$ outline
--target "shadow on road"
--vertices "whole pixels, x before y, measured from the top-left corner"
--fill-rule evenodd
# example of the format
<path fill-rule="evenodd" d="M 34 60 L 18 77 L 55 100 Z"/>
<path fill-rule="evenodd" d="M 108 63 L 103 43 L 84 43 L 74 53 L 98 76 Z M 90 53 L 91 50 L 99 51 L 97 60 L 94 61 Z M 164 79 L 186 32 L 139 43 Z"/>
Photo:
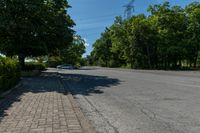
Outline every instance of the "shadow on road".
<path fill-rule="evenodd" d="M 97 76 L 91 75 L 73 74 L 61 74 L 61 78 L 64 85 L 65 86 L 66 86 L 73 95 L 78 95 L 76 94 L 84 95 L 99 94 L 103 93 L 103 89 L 105 89 L 107 87 L 115 86 L 121 83 L 119 79 L 108 78 L 110 77 L 104 76 Z"/>
<path fill-rule="evenodd" d="M 18 113 L 23 113 L 21 112 L 16 112 L 20 110 L 16 110 L 11 107 L 22 106 L 23 106 L 23 110 L 24 112 L 29 105 L 25 102 L 21 100 L 25 97 L 27 101 L 31 101 L 31 97 L 35 94 L 39 94 L 53 92 L 61 93 L 65 96 L 70 90 L 72 94 L 74 94 L 89 95 L 93 93 L 97 93 L 98 94 L 103 93 L 102 89 L 105 87 L 109 87 L 112 86 L 117 85 L 121 82 L 117 79 L 112 79 L 105 76 L 79 75 L 81 74 L 63 74 L 59 75 L 56 73 L 44 72 L 41 77 L 26 78 L 22 80 L 23 85 L 20 87 L 14 90 L 8 95 L 6 96 L 2 99 L 0 99 L 0 125 L 3 120 L 6 120 L 7 115 L 10 115 Z"/>

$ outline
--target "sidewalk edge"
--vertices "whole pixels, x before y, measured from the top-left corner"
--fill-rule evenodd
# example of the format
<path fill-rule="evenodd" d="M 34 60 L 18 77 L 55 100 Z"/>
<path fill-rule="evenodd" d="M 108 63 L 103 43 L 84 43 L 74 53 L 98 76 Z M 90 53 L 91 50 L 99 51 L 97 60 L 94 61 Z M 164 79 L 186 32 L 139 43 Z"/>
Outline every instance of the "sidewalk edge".
<path fill-rule="evenodd" d="M 22 86 L 23 85 L 21 81 L 19 81 L 19 83 L 17 85 L 10 89 L 0 94 L 0 98 L 3 98 L 10 94 L 12 91 Z"/>
<path fill-rule="evenodd" d="M 76 113 L 76 117 L 77 116 L 82 128 L 83 132 L 84 133 L 95 133 L 95 132 L 89 121 L 81 110 L 79 105 L 74 98 L 70 91 L 70 87 L 68 83 L 67 84 L 66 86 L 64 85 L 61 77 L 59 77 L 60 79 L 60 81 L 63 86 L 68 88 L 67 91 L 68 89 L 67 94 L 68 92 L 68 98 L 73 108 L 75 113 Z M 60 76 L 61 76 L 59 72 L 58 74 Z"/>
<path fill-rule="evenodd" d="M 79 120 L 84 133 L 95 133 L 94 130 L 91 125 L 89 121 L 85 116 L 78 105 L 78 104 L 75 100 L 71 93 L 69 93 L 68 97 L 72 105 L 77 116 Z"/>

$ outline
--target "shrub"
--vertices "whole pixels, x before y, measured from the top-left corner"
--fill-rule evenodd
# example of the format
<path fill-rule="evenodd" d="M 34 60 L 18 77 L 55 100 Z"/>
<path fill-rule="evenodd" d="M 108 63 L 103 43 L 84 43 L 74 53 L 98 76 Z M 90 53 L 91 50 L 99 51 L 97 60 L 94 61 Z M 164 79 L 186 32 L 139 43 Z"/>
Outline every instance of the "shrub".
<path fill-rule="evenodd" d="M 56 68 L 57 65 L 61 65 L 62 63 L 62 61 L 60 57 L 58 56 L 50 56 L 49 58 L 48 56 L 48 61 L 46 63 L 47 66 L 52 68 Z"/>
<path fill-rule="evenodd" d="M 37 70 L 42 71 L 46 69 L 45 64 L 41 63 L 31 62 L 25 64 L 25 69 L 23 70 L 28 71 Z"/>
<path fill-rule="evenodd" d="M 18 61 L 13 59 L 0 57 L 0 92 L 7 90 L 13 87 L 19 82 L 20 78 L 20 69 Z"/>
<path fill-rule="evenodd" d="M 76 63 L 74 66 L 75 69 L 79 69 L 81 67 L 80 63 Z"/>

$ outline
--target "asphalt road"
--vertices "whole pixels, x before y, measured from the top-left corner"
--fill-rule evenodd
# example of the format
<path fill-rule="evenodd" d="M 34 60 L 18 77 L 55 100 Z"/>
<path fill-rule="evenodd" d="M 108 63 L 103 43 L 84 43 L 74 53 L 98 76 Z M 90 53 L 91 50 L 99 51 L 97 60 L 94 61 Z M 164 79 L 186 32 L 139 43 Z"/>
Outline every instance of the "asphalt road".
<path fill-rule="evenodd" d="M 114 69 L 92 68 L 85 68 L 80 70 L 59 70 L 59 73 L 62 73 L 62 78 L 66 86 L 68 86 L 80 105 L 82 110 L 91 122 L 97 132 L 102 133 L 175 133 L 200 133 L 200 72 L 181 72 L 149 71 L 142 71 L 126 70 Z"/>

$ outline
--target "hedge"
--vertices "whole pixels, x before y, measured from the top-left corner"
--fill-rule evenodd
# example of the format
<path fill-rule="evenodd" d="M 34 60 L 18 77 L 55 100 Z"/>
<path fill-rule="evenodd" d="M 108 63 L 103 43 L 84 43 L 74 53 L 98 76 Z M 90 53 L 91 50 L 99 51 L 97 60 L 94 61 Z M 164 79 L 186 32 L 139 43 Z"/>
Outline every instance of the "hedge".
<path fill-rule="evenodd" d="M 7 90 L 13 87 L 19 82 L 20 78 L 20 69 L 18 61 L 13 59 L 8 58 L 0 57 L 0 92 L 2 92 Z"/>
<path fill-rule="evenodd" d="M 46 68 L 45 64 L 41 63 L 33 62 L 29 62 L 25 64 L 25 66 L 24 70 L 27 71 L 37 70 L 42 71 L 46 69 Z"/>

